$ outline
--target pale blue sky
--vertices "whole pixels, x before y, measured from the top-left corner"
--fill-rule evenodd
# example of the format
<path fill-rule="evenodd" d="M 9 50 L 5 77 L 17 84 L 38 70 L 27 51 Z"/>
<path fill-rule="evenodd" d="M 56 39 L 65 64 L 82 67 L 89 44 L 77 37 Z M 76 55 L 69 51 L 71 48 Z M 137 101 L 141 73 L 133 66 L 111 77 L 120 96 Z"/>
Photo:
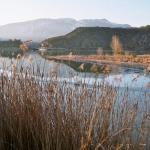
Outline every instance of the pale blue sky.
<path fill-rule="evenodd" d="M 131 24 L 129 25 L 138 27 L 144 25 L 150 24 L 150 0 L 0 0 L 0 25 L 4 25 L 9 23 L 20 22 L 37 19 L 42 18 L 50 18 L 54 19 L 59 18 L 73 18 L 77 20 L 84 19 L 100 19 L 104 18 L 112 22 L 126 24 Z"/>

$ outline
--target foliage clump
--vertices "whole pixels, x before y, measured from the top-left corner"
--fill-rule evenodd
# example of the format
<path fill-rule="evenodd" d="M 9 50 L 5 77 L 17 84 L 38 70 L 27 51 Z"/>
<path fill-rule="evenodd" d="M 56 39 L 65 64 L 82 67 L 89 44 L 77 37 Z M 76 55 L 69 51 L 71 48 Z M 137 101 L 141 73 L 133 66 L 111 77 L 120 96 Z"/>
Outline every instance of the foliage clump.
<path fill-rule="evenodd" d="M 147 26 L 143 26 L 139 27 L 142 28 L 145 29 L 143 28 L 150 29 L 150 25 L 145 25 Z"/>
<path fill-rule="evenodd" d="M 114 54 L 121 54 L 123 49 L 122 43 L 120 41 L 119 37 L 117 35 L 113 35 L 112 40 L 110 46 L 112 49 Z"/>
<path fill-rule="evenodd" d="M 22 43 L 23 42 L 19 39 L 13 39 L 15 40 L 10 39 L 6 41 L 0 41 L 0 47 L 4 47 L 2 48 L 7 47 L 19 47 Z"/>

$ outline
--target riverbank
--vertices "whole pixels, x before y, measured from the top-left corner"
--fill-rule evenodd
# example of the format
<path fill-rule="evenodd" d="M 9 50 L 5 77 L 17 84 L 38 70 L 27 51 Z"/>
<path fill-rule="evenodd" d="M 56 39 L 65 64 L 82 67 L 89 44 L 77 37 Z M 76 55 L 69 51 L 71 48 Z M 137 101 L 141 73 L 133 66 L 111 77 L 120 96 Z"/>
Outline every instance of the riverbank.
<path fill-rule="evenodd" d="M 98 63 L 116 64 L 127 65 L 136 65 L 141 67 L 146 68 L 149 70 L 150 70 L 150 55 L 138 55 L 135 57 L 131 55 L 85 55 L 87 56 L 83 55 L 74 55 L 70 54 L 68 55 L 63 55 L 53 56 L 47 55 L 49 56 L 43 56 L 48 59 L 66 60 L 79 61 L 83 62 Z"/>
<path fill-rule="evenodd" d="M 73 71 L 69 66 L 42 59 L 40 55 L 37 52 L 33 51 L 28 53 L 29 57 L 22 60 L 12 61 L 14 59 L 4 58 L 6 63 L 5 68 L 2 65 L 0 83 L 1 94 L 0 117 L 0 149 L 3 150 L 13 149 L 26 150 L 32 150 L 59 149 L 66 150 L 75 149 L 82 150 L 101 149 L 101 148 L 110 150 L 123 149 L 139 150 L 144 149 L 149 149 L 150 141 L 149 127 L 150 121 L 149 109 L 150 107 L 149 95 L 150 93 L 149 89 L 150 85 L 148 77 L 141 76 L 137 73 L 133 75 L 129 74 L 124 76 L 124 74 L 113 75 L 109 75 L 104 78 L 99 78 L 96 76 L 80 76 L 76 71 L 74 76 Z M 72 60 L 80 61 L 83 56 L 78 58 L 71 54 L 68 56 L 52 56 L 52 58 Z M 92 56 L 89 61 L 97 61 L 96 57 Z M 58 77 L 59 75 L 63 75 L 67 73 L 67 76 Z M 86 62 L 88 57 L 82 59 Z M 8 65 L 10 70 L 11 71 L 7 71 Z M 55 63 L 54 66 L 51 64 Z"/>
<path fill-rule="evenodd" d="M 0 114 L 0 149 L 3 150 L 15 149 L 22 150 L 42 150 L 57 149 L 68 150 L 72 149 L 83 150 L 98 150 L 102 148 L 108 150 L 114 150 L 118 149 L 133 150 L 149 149 L 150 141 L 149 126 L 150 122 L 149 107 L 150 109 L 148 83 L 146 90 L 135 91 L 135 88 L 131 91 L 127 85 L 123 91 L 119 91 L 122 87 L 120 83 L 125 83 L 125 79 L 121 81 L 121 78 L 113 78 L 112 84 L 117 84 L 117 87 L 111 86 L 108 82 L 100 81 L 95 77 L 95 82 L 89 87 L 90 80 L 85 77 L 84 82 L 78 82 L 71 84 L 65 80 L 60 82 L 55 82 L 54 77 L 58 78 L 57 74 L 51 77 L 43 78 L 44 71 L 41 73 L 40 80 L 33 76 L 32 71 L 26 71 L 26 75 L 20 68 L 17 75 L 14 71 L 16 70 L 11 70 L 12 74 L 10 78 L 2 70 L 0 81 L 1 99 Z M 133 79 L 127 77 L 127 81 L 137 86 L 136 80 L 143 80 L 145 83 L 145 78 L 136 76 Z M 33 68 L 31 61 L 28 70 L 32 70 Z M 72 81 L 72 77 L 68 77 L 68 81 Z M 40 73 L 38 72 L 34 72 L 35 75 Z M 86 85 L 85 81 L 89 82 Z M 143 83 L 138 85 L 143 86 Z M 108 79 L 110 80 L 110 75 Z"/>

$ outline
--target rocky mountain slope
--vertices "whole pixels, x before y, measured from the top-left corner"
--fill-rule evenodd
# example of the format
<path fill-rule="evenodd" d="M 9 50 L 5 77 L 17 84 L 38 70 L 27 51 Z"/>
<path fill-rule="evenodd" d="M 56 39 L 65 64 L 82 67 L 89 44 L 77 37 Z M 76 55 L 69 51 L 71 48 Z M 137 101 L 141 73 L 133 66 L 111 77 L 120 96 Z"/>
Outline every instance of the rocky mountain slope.
<path fill-rule="evenodd" d="M 150 29 L 146 28 L 118 28 L 98 27 L 81 27 L 76 29 L 70 33 L 65 35 L 66 36 L 60 36 L 48 39 L 43 41 L 42 43 L 50 47 L 51 45 L 56 48 L 66 48 L 73 49 L 71 48 L 81 49 L 85 49 L 101 47 L 104 49 L 110 49 L 110 45 L 112 38 L 113 35 L 117 35 L 123 45 L 123 49 L 128 50 L 150 50 Z"/>
<path fill-rule="evenodd" d="M 27 40 L 32 40 L 35 42 L 40 42 L 48 38 L 56 36 L 64 35 L 74 30 L 75 28 L 80 27 L 93 27 L 97 26 L 102 27 L 119 27 L 126 28 L 131 26 L 127 24 L 118 24 L 107 21 L 109 20 L 103 19 L 85 19 L 77 21 L 75 19 L 69 18 L 62 18 L 60 19 L 40 19 L 24 22 L 8 24 L 6 25 L 0 26 L 0 39 L 21 39 L 22 41 Z"/>

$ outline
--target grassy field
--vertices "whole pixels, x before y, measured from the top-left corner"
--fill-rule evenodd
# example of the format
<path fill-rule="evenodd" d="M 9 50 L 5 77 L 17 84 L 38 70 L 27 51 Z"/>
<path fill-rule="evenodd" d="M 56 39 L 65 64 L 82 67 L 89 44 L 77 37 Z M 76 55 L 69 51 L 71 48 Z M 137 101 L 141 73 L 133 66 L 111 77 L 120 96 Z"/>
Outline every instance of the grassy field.
<path fill-rule="evenodd" d="M 121 93 L 119 87 L 115 87 L 106 83 L 103 79 L 100 84 L 93 84 L 92 87 L 84 83 L 74 83 L 70 84 L 66 82 L 56 82 L 57 77 L 57 73 L 54 73 L 54 70 L 50 70 L 52 75 L 48 78 L 43 78 L 43 74 L 37 79 L 35 75 L 37 75 L 32 66 L 32 59 L 30 58 L 31 65 L 30 68 L 15 69 L 18 67 L 11 64 L 12 70 L 11 69 L 12 74 L 10 78 L 4 71 L 1 72 L 0 81 L 0 150 L 79 150 L 139 150 L 150 149 L 150 110 L 149 101 L 150 99 L 148 90 L 149 84 L 143 92 L 132 93 L 128 87 L 125 87 Z"/>

